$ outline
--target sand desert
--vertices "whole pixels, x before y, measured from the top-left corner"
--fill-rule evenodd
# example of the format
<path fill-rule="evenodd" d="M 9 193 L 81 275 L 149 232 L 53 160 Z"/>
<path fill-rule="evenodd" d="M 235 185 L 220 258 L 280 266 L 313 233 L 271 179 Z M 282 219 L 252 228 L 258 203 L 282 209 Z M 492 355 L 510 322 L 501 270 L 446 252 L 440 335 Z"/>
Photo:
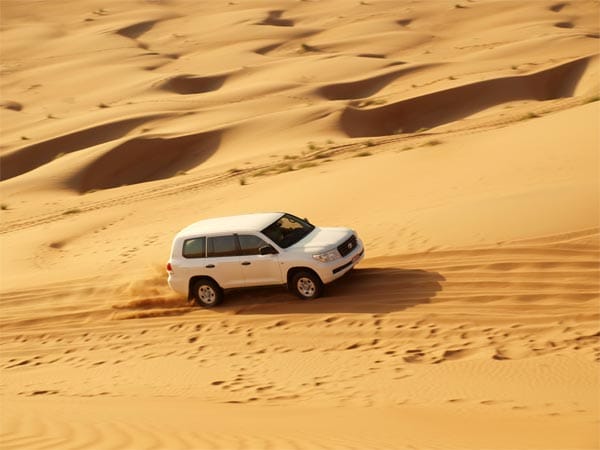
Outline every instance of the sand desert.
<path fill-rule="evenodd" d="M 600 4 L 599 0 L 232 0 L 60 0 L 54 1 L 0 0 L 0 449 L 538 449 L 575 450 L 600 448 Z M 328 286 L 324 298 L 301 302 L 281 286 L 229 292 L 223 306 L 202 309 L 168 289 L 165 268 L 174 234 L 191 223 L 205 218 L 262 211 L 288 211 L 322 226 L 352 226 L 365 242 L 366 257 L 351 274 Z"/>

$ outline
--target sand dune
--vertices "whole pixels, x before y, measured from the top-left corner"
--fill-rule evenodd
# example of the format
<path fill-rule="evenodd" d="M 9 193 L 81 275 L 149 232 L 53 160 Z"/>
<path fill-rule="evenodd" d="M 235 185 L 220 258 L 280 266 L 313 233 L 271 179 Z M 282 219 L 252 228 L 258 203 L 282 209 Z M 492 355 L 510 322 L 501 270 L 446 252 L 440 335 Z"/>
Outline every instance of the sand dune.
<path fill-rule="evenodd" d="M 0 155 L 0 163 L 2 167 L 1 178 L 5 180 L 22 174 L 41 166 L 69 153 L 95 146 L 106 142 L 113 141 L 127 135 L 131 131 L 154 117 L 150 117 L 134 118 L 93 126 L 86 129 L 76 131 L 28 146 L 22 147 L 12 152 Z"/>
<path fill-rule="evenodd" d="M 302 449 L 325 448 L 388 449 L 598 449 L 600 333 L 599 30 L 597 1 L 349 1 L 345 0 L 193 2 L 170 1 L 30 2 L 8 0 L 2 3 L 0 82 L 0 328 L 0 445 L 1 449 L 98 448 L 131 449 Z M 202 310 L 168 289 L 164 269 L 173 235 L 188 224 L 207 217 L 273 210 L 293 212 L 321 225 L 354 227 L 365 242 L 367 257 L 350 275 L 327 287 L 326 297 L 302 303 L 281 287 L 231 291 L 220 309 Z"/>
<path fill-rule="evenodd" d="M 197 166 L 210 157 L 213 152 L 218 148 L 220 137 L 220 132 L 208 132 L 171 138 L 155 137 L 134 138 L 117 146 L 105 153 L 90 164 L 72 181 L 79 192 L 86 192 L 92 189 L 99 189 L 115 187 L 163 178 L 169 178 L 181 171 Z"/>
<path fill-rule="evenodd" d="M 410 73 L 426 68 L 428 65 L 423 66 L 409 67 L 391 71 L 391 72 L 361 80 L 323 86 L 319 91 L 323 96 L 329 100 L 340 100 L 357 99 L 370 97 L 377 93 L 391 82 L 404 75 Z"/>
<path fill-rule="evenodd" d="M 448 89 L 374 108 L 362 110 L 350 106 L 345 109 L 341 117 L 341 123 L 344 130 L 350 137 L 359 137 L 378 136 L 414 132 L 421 129 L 427 129 L 458 120 L 485 109 L 513 101 L 524 100 L 544 101 L 572 96 L 591 58 L 586 57 L 532 74 L 489 80 Z"/>

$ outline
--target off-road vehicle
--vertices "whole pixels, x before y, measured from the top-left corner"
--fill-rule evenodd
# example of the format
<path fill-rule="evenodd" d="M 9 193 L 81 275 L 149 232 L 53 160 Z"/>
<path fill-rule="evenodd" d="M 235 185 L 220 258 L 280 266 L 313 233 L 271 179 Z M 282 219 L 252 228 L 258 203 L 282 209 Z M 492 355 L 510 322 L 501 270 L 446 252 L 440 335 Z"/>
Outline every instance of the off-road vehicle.
<path fill-rule="evenodd" d="M 290 291 L 302 299 L 314 299 L 322 294 L 324 285 L 340 277 L 352 269 L 364 256 L 363 244 L 354 231 L 348 228 L 334 228 L 316 227 L 308 221 L 287 213 L 273 212 L 224 217 L 203 220 L 186 227 L 175 236 L 172 247 L 171 256 L 167 264 L 168 282 L 171 288 L 206 307 L 212 307 L 222 302 L 225 289 L 272 285 L 287 285 Z"/>

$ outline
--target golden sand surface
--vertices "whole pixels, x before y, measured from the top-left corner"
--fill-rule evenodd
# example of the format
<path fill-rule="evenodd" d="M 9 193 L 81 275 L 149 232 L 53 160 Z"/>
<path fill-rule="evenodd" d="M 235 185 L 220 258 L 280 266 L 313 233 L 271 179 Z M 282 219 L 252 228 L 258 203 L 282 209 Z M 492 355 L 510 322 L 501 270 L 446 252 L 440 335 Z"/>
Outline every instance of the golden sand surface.
<path fill-rule="evenodd" d="M 0 5 L 0 449 L 538 449 L 575 450 L 600 448 L 600 160 L 600 2 L 596 0 L 545 1 L 489 0 L 418 1 L 390 0 L 124 0 L 1 0 Z M 289 211 L 322 226 L 350 226 L 365 242 L 366 258 L 351 274 L 328 286 L 324 297 L 303 303 L 280 286 L 229 292 L 220 308 L 201 309 L 168 289 L 165 268 L 174 234 L 192 222 L 211 217 L 262 211 Z"/>

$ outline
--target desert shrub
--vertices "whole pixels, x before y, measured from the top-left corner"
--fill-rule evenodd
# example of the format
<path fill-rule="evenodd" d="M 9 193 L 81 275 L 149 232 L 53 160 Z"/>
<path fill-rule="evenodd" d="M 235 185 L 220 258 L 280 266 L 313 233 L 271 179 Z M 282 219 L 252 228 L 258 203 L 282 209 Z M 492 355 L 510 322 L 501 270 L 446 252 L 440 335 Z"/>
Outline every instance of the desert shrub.
<path fill-rule="evenodd" d="M 357 106 L 361 108 L 373 105 L 379 105 L 386 104 L 388 100 L 384 99 L 367 99 L 369 100 L 364 100 L 359 102 Z"/>
<path fill-rule="evenodd" d="M 299 164 L 297 168 L 300 169 L 315 167 L 319 164 L 312 162 L 305 162 L 300 164 Z"/>
<path fill-rule="evenodd" d="M 301 51 L 304 52 L 316 52 L 320 51 L 318 48 L 305 43 L 302 43 L 301 46 Z"/>
<path fill-rule="evenodd" d="M 282 173 L 289 172 L 295 170 L 293 165 L 291 164 L 282 164 L 278 166 L 277 167 L 276 173 Z"/>

